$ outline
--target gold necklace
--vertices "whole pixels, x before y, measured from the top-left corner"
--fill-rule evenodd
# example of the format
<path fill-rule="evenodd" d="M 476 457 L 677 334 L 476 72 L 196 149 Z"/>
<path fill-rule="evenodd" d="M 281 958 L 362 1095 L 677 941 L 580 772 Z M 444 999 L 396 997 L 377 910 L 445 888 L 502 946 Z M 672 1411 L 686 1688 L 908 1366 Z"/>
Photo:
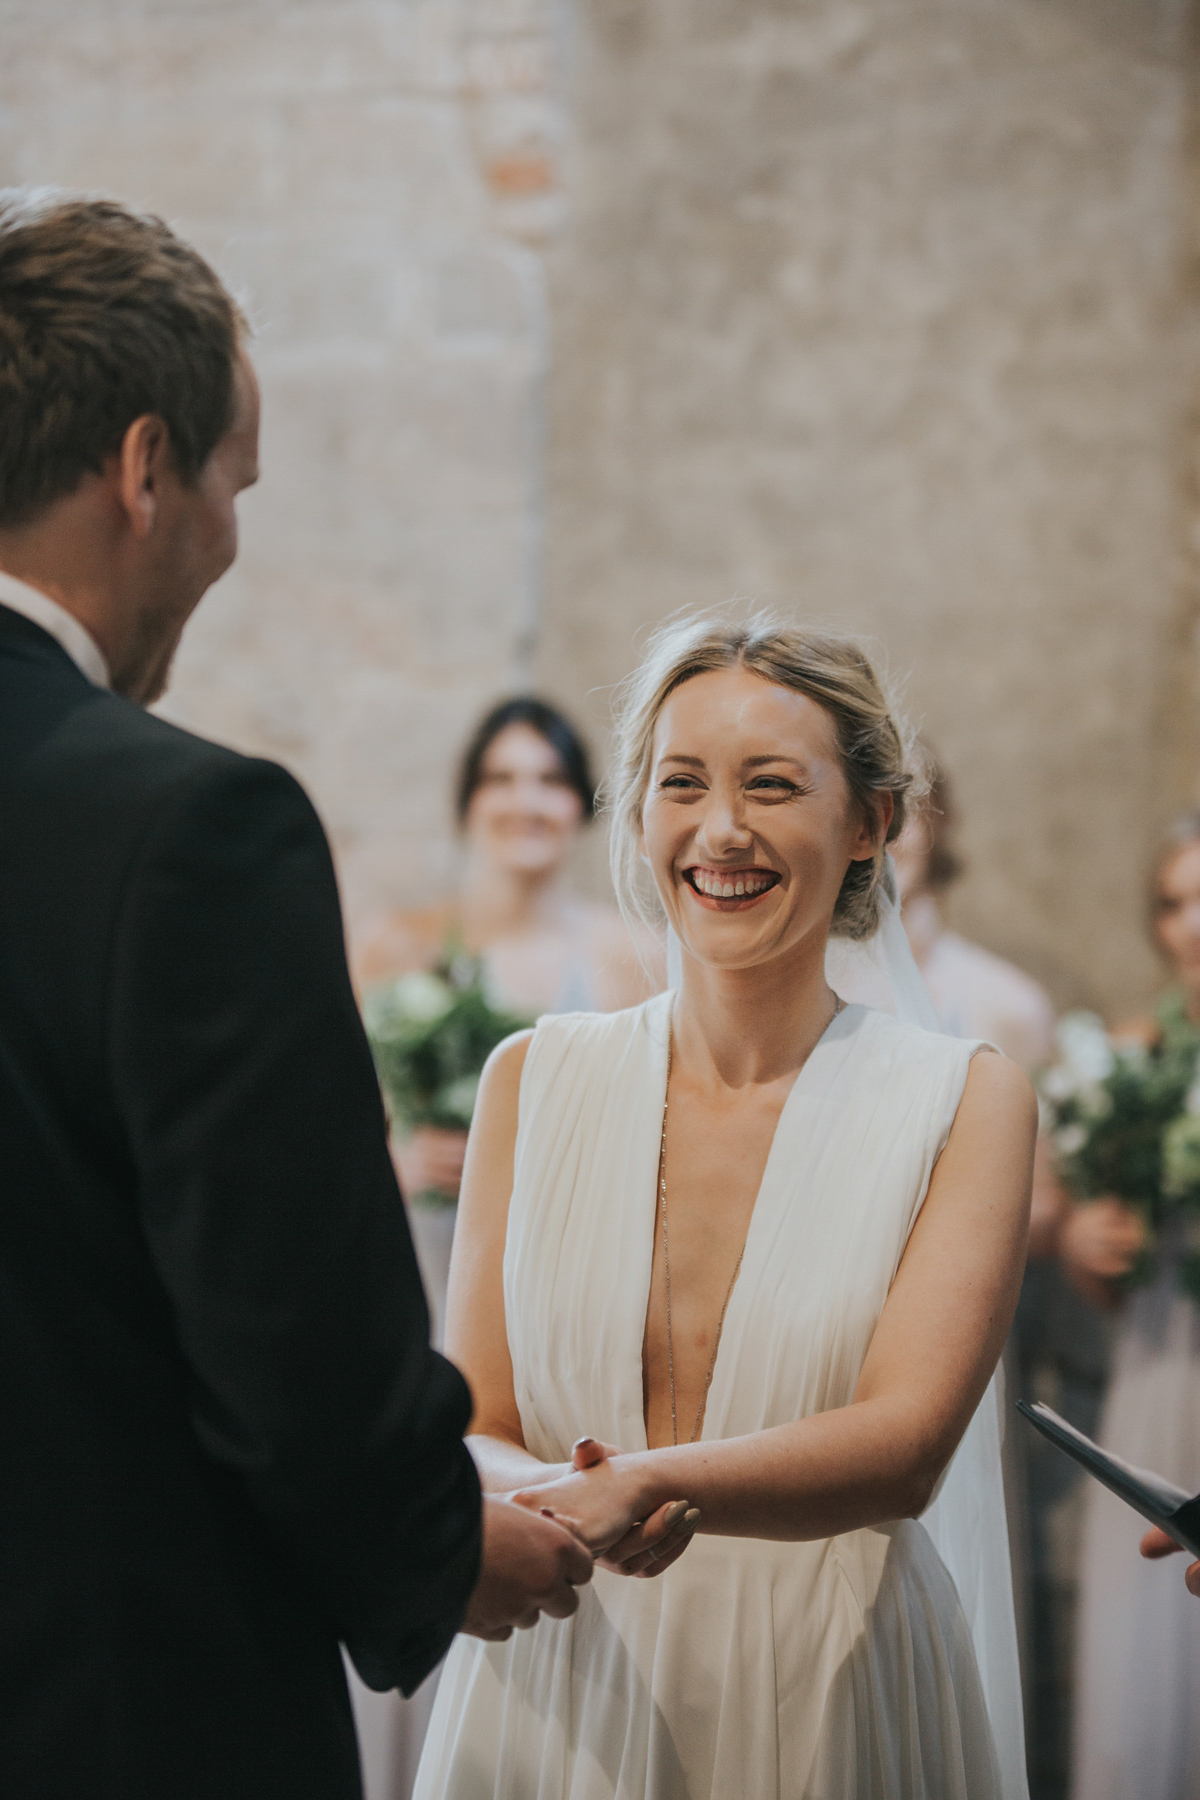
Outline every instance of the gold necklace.
<path fill-rule="evenodd" d="M 678 1446 L 676 1395 L 674 1371 L 671 1290 L 665 1171 L 665 1154 L 668 1100 L 673 1048 L 673 1033 L 668 1034 L 667 1072 L 660 1143 L 659 1174 L 660 1205 L 664 1263 L 669 1386 L 672 1426 L 672 1445 Z M 744 1257 L 745 1243 L 744 1238 L 721 1308 L 701 1399 L 693 1429 L 688 1442 L 694 1443 L 700 1431 L 714 1372 L 726 1314 Z M 846 1003 L 836 994 L 833 1019 L 839 1015 Z"/>

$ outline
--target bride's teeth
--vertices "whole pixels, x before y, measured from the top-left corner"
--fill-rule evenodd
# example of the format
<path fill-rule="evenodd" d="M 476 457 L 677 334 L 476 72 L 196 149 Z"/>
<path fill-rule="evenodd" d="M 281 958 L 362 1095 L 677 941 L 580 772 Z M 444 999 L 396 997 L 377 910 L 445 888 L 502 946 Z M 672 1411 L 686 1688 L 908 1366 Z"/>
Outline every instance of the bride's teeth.
<path fill-rule="evenodd" d="M 727 898 L 756 897 L 765 892 L 770 885 L 770 880 L 759 877 L 740 877 L 735 880 L 725 881 L 702 871 L 693 871 L 691 878 L 696 890 L 711 898 Z"/>

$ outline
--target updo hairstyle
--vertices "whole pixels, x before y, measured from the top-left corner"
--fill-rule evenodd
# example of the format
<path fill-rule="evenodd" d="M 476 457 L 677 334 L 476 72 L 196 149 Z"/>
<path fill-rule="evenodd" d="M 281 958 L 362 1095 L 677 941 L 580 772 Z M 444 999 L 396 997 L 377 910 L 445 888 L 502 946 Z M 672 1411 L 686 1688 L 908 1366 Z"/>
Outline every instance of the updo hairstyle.
<path fill-rule="evenodd" d="M 524 725 L 536 732 L 557 753 L 564 782 L 580 798 L 583 824 L 591 822 L 596 812 L 596 795 L 587 747 L 576 728 L 560 710 L 536 696 L 520 695 L 497 704 L 481 720 L 462 754 L 455 789 L 455 814 L 461 828 L 465 823 L 472 799 L 485 780 L 484 761 L 493 741 L 512 725 Z"/>
<path fill-rule="evenodd" d="M 671 621 L 652 636 L 642 662 L 617 692 L 613 770 L 604 790 L 611 818 L 610 863 L 614 888 L 623 913 L 648 921 L 651 915 L 643 883 L 640 845 L 644 799 L 649 781 L 657 719 L 668 697 L 691 677 L 740 666 L 812 700 L 829 714 L 834 724 L 842 768 L 853 801 L 867 818 L 877 817 L 881 796 L 891 795 L 895 809 L 884 840 L 891 843 L 901 831 L 917 777 L 909 761 L 910 738 L 863 649 L 851 639 L 797 626 L 780 616 L 760 613 L 743 620 L 718 612 Z M 871 859 L 850 863 L 833 912 L 831 934 L 856 940 L 870 937 L 878 927 L 880 890 L 886 881 L 884 841 Z"/>

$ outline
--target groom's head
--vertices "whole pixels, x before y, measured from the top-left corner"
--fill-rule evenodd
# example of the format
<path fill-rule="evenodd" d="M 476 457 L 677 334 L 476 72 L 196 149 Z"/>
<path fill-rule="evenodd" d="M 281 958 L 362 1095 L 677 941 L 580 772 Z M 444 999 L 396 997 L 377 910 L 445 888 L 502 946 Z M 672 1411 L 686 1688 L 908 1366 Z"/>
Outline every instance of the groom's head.
<path fill-rule="evenodd" d="M 230 566 L 238 548 L 234 496 L 257 477 L 257 385 L 242 346 L 243 322 L 234 301 L 204 260 L 157 219 L 132 213 L 114 202 L 63 195 L 0 192 L 0 568 L 41 588 L 79 617 L 105 651 L 115 689 L 145 703 L 161 694 L 183 626 L 206 589 Z"/>

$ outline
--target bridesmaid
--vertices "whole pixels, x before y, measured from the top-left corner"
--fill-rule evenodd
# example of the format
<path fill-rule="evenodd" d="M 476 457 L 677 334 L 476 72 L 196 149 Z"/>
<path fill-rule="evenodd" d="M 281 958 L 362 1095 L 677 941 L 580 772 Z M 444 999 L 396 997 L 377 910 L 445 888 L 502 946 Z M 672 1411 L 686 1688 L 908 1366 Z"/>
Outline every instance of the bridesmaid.
<path fill-rule="evenodd" d="M 1132 1512 L 1092 1483 L 1084 1531 L 1078 1648 L 1073 1783 L 1074 1800 L 1200 1800 L 1200 1612 L 1172 1566 L 1146 1565 L 1134 1553 L 1142 1529 Z M 1062 1230 L 1061 1250 L 1078 1284 L 1097 1300 L 1119 1310 L 1114 1372 L 1099 1434 L 1106 1448 L 1193 1491 L 1200 1488 L 1200 1308 L 1179 1289 L 1170 1246 L 1165 1244 L 1157 1282 L 1122 1300 L 1119 1285 L 1142 1243 L 1138 1216 L 1114 1199 L 1078 1207 Z M 1154 942 L 1176 978 L 1152 1016 L 1134 1021 L 1119 1035 L 1145 1043 L 1170 1037 L 1200 1047 L 1200 811 L 1178 820 L 1155 863 L 1151 884 L 1151 926 Z"/>
<path fill-rule="evenodd" d="M 609 1012 L 637 1003 L 664 985 L 663 950 L 648 932 L 636 943 L 614 907 L 584 900 L 573 892 L 565 872 L 581 833 L 594 818 L 595 793 L 587 747 L 564 713 L 536 697 L 521 696 L 499 703 L 481 720 L 463 753 L 456 782 L 455 813 L 467 851 L 457 892 L 426 908 L 394 913 L 376 922 L 355 960 L 360 989 L 416 969 L 430 968 L 456 945 L 482 957 L 492 990 L 511 1012 L 528 1017 L 579 1010 Z M 422 1127 L 398 1148 L 396 1158 L 404 1192 L 440 1191 L 453 1200 L 460 1185 L 467 1134 Z"/>
<path fill-rule="evenodd" d="M 947 772 L 925 743 L 917 747 L 929 785 L 921 804 L 914 808 L 892 851 L 904 925 L 915 958 L 945 1029 L 954 1036 L 988 1040 L 1028 1073 L 1048 1062 L 1053 1054 L 1054 1011 L 1046 991 L 1019 967 L 948 928 L 943 909 L 946 895 L 964 870 L 955 845 L 957 813 Z"/>

